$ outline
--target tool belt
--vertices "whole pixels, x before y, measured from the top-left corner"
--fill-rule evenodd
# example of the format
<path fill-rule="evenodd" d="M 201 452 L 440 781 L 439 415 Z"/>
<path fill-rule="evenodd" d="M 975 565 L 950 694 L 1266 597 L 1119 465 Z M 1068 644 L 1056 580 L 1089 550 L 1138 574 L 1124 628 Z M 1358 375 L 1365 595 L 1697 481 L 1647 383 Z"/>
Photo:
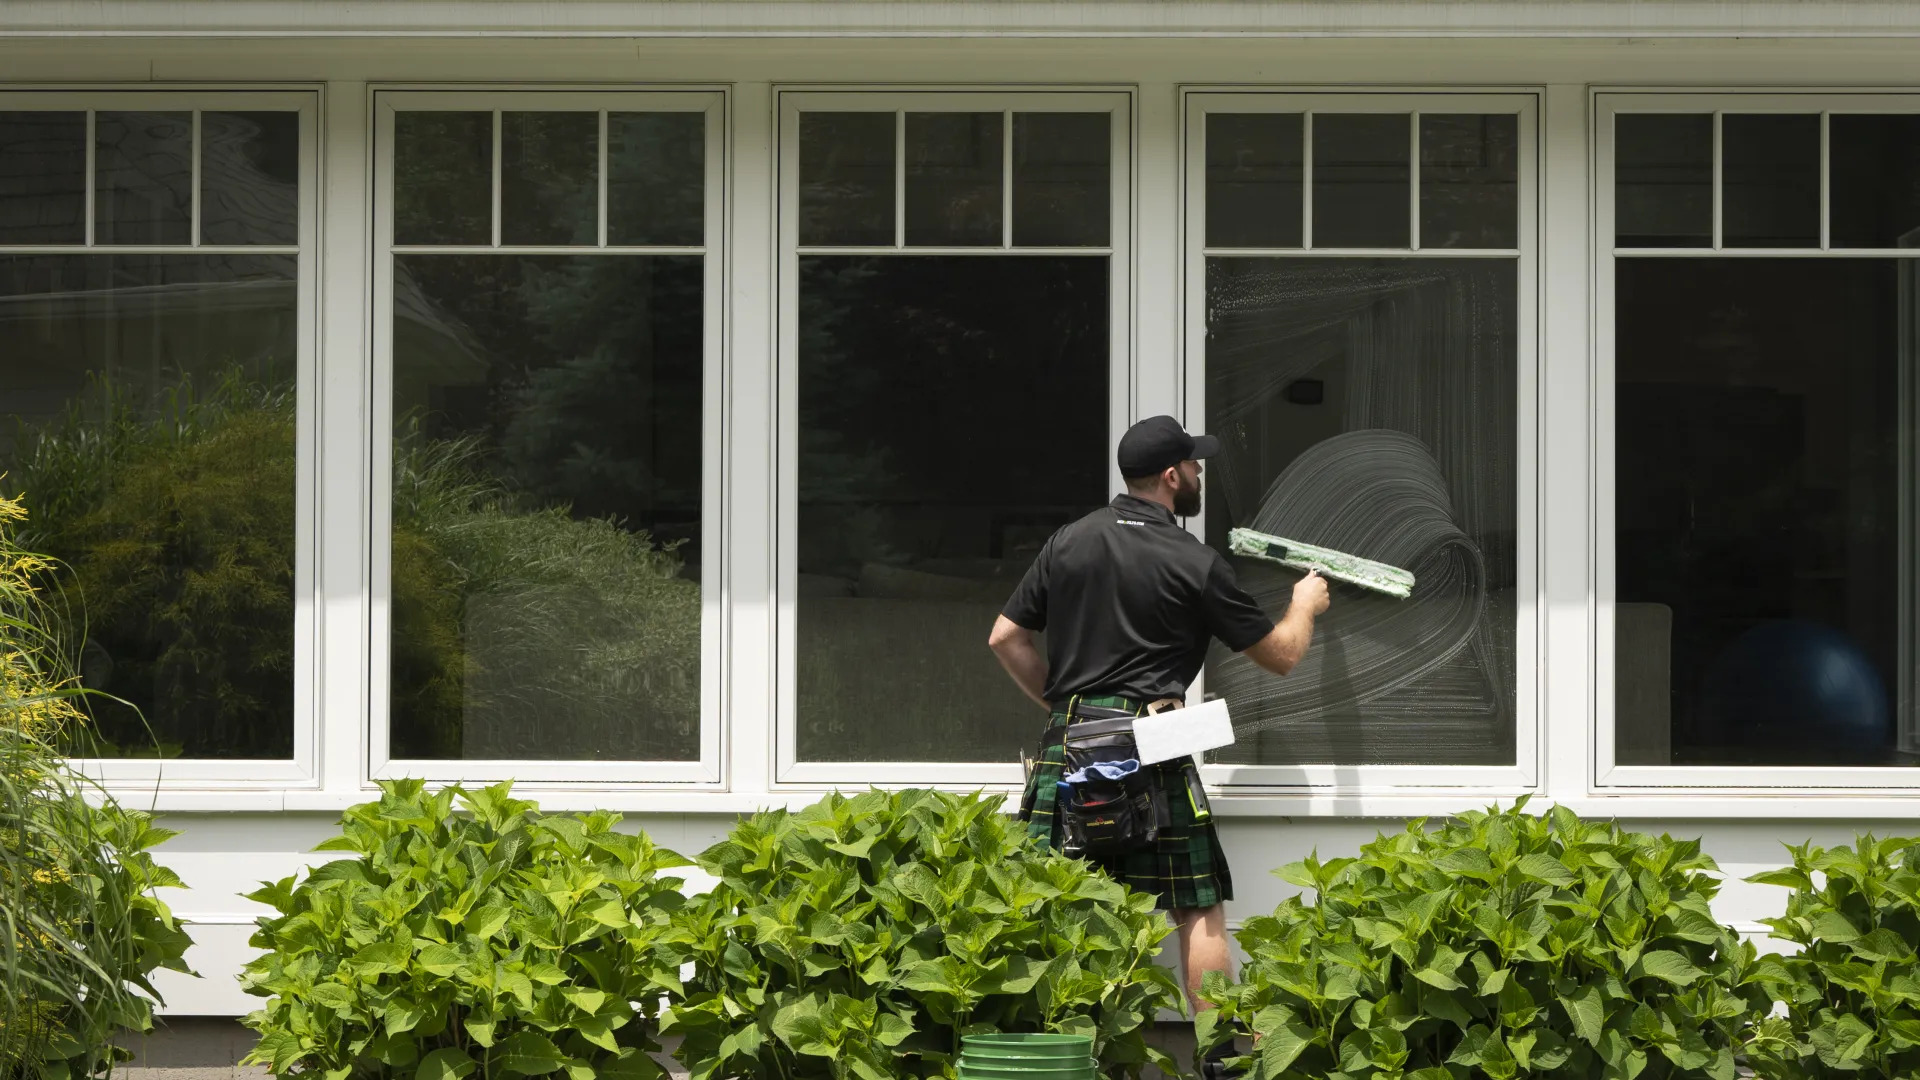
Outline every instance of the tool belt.
<path fill-rule="evenodd" d="M 1058 784 L 1055 809 L 1059 821 L 1062 853 L 1068 856 L 1109 859 L 1157 844 L 1160 832 L 1171 820 L 1166 794 L 1155 767 L 1141 765 L 1133 730 L 1133 719 L 1143 711 L 1084 705 L 1075 699 L 1053 708 L 1068 721 L 1050 727 L 1042 738 L 1041 755 L 1057 743 L 1062 748 L 1063 774 Z M 1030 804 L 1023 807 L 1023 816 L 1030 812 Z M 1029 801 L 1034 793 L 1029 784 Z"/>

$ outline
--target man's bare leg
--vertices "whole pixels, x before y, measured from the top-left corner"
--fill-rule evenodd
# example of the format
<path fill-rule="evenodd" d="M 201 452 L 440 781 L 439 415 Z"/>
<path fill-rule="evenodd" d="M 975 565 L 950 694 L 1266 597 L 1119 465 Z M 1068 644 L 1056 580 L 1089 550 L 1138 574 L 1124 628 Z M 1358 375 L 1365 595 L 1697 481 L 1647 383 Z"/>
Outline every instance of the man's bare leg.
<path fill-rule="evenodd" d="M 1231 979 L 1232 975 L 1223 905 L 1217 904 L 1208 908 L 1176 910 L 1173 914 L 1181 947 L 1185 982 L 1190 1005 L 1196 1015 L 1203 1008 L 1211 1007 L 1200 999 L 1199 995 L 1206 972 L 1219 971 Z"/>

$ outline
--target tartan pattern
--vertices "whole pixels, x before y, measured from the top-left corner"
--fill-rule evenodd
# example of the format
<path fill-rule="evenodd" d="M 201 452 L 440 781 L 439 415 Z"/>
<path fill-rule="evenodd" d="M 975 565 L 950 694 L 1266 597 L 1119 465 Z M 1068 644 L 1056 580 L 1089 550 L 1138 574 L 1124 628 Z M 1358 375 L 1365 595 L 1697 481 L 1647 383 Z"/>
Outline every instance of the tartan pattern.
<path fill-rule="evenodd" d="M 1198 821 L 1186 788 L 1184 770 L 1193 767 L 1190 762 L 1149 765 L 1166 795 L 1171 822 L 1160 830 L 1157 844 L 1115 858 L 1089 861 L 1137 891 L 1155 895 L 1157 908 L 1167 910 L 1208 908 L 1233 898 L 1230 872 L 1212 821 Z M 1064 775 L 1064 748 L 1056 741 L 1034 762 L 1025 798 L 1031 803 L 1026 827 L 1030 838 L 1045 851 L 1061 846 L 1056 809 L 1059 782 Z M 1081 697 L 1083 705 L 1107 708 L 1138 708 L 1137 703 L 1123 697 Z M 1067 723 L 1065 714 L 1053 713 L 1049 726 Z"/>

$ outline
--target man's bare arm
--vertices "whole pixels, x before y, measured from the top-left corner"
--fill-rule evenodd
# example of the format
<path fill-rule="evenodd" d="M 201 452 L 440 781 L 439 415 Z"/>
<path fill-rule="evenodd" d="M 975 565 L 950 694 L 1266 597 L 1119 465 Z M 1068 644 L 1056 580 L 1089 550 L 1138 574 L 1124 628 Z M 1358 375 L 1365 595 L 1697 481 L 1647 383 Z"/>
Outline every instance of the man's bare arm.
<path fill-rule="evenodd" d="M 996 617 L 988 644 L 1003 667 L 1023 693 L 1044 707 L 1048 705 L 1043 695 L 1048 670 L 1047 661 L 1036 645 L 1032 632 L 1009 619 L 1004 614 Z"/>
<path fill-rule="evenodd" d="M 1291 602 L 1284 616 L 1269 634 L 1243 653 L 1258 666 L 1274 674 L 1284 676 L 1290 673 L 1304 656 L 1311 641 L 1315 618 L 1327 610 L 1330 602 L 1326 582 L 1315 572 L 1311 572 L 1295 585 Z"/>

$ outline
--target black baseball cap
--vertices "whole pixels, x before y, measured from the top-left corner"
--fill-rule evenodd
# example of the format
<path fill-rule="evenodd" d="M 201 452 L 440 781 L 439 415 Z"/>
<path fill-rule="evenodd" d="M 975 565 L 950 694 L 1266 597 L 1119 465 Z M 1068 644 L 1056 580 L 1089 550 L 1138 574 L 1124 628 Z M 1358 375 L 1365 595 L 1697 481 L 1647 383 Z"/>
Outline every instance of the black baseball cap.
<path fill-rule="evenodd" d="M 1199 460 L 1218 454 L 1221 447 L 1217 438 L 1208 435 L 1190 436 L 1172 416 L 1160 415 L 1145 419 L 1135 424 L 1124 433 L 1119 443 L 1117 458 L 1122 475 L 1131 478 L 1149 476 L 1187 460 Z"/>

